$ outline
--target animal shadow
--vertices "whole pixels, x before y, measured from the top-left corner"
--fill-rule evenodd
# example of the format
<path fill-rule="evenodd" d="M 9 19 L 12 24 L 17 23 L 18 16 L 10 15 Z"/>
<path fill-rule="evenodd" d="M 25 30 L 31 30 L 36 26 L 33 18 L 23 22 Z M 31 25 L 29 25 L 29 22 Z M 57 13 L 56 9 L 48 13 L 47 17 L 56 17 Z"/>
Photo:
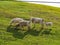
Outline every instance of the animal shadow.
<path fill-rule="evenodd" d="M 41 33 L 39 32 L 42 32 L 42 30 L 37 31 L 39 30 L 32 28 L 34 29 L 30 29 L 26 32 L 25 33 L 35 36 L 37 36 Z"/>
<path fill-rule="evenodd" d="M 22 39 L 26 36 L 25 32 L 21 31 L 22 30 L 15 28 L 17 27 L 8 26 L 7 28 L 7 32 L 13 33 L 13 35 L 15 38 L 19 38 Z"/>
<path fill-rule="evenodd" d="M 24 33 L 21 32 L 17 32 L 12 35 L 16 38 L 22 39 L 27 35 L 23 32 Z"/>
<path fill-rule="evenodd" d="M 7 32 L 9 32 L 13 33 L 18 31 L 19 30 L 15 27 L 9 26 L 7 28 Z"/>
<path fill-rule="evenodd" d="M 46 35 L 53 34 L 51 33 L 52 29 L 46 29 L 42 32 L 42 36 L 44 34 Z"/>
<path fill-rule="evenodd" d="M 28 34 L 35 36 L 38 36 L 39 34 L 44 35 L 44 34 L 48 35 L 51 34 L 51 30 L 53 29 L 48 29 L 50 30 L 46 29 L 44 30 L 40 29 L 39 32 L 37 29 L 31 28 L 33 29 L 28 29 L 27 31 L 23 31 L 19 29 L 15 28 L 17 27 L 8 26 L 7 28 L 7 32 L 10 32 L 14 34 L 12 35 L 16 38 L 22 39 Z"/>

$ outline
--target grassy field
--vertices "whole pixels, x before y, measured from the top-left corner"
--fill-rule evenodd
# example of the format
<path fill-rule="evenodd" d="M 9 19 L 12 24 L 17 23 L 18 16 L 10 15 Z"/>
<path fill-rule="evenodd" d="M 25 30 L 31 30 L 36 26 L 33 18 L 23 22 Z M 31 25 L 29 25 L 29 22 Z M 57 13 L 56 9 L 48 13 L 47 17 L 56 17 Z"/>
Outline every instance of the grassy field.
<path fill-rule="evenodd" d="M 60 8 L 53 7 L 47 6 L 36 4 L 31 4 L 23 2 L 19 2 L 7 1 L 0 1 L 0 45 L 60 45 Z M 25 19 L 28 19 L 33 16 L 34 17 L 40 17 L 45 19 L 45 21 L 52 21 L 53 22 L 53 26 L 52 29 L 51 34 L 49 34 L 43 33 L 49 30 L 45 30 L 44 28 L 43 32 L 42 32 L 36 31 L 39 29 L 34 30 L 32 28 L 30 32 L 28 31 L 23 34 L 19 31 L 21 30 L 16 30 L 10 29 L 11 32 L 6 32 L 10 30 L 8 28 L 10 20 L 17 17 Z"/>

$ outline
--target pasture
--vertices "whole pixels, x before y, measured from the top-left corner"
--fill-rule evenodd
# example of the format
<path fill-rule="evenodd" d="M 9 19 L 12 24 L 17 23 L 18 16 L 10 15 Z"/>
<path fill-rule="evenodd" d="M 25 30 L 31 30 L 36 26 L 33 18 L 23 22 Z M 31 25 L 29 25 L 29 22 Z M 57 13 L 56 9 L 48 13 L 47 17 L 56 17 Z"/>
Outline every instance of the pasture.
<path fill-rule="evenodd" d="M 31 4 L 24 2 L 9 1 L 8 1 L 0 1 L 0 45 L 60 45 L 60 8 L 52 7 L 38 4 Z M 49 21 L 53 22 L 53 25 L 52 30 L 50 33 L 48 29 L 44 29 L 47 27 L 45 26 L 43 30 L 43 31 L 39 29 L 39 24 L 37 24 L 35 29 L 31 28 L 33 27 L 32 25 L 30 30 L 29 32 L 26 28 L 25 31 L 21 31 L 19 28 L 19 30 L 14 28 L 13 26 L 13 28 L 9 28 L 9 24 L 11 20 L 12 19 L 18 17 L 18 18 L 22 18 L 26 20 L 31 19 L 29 18 L 33 16 L 34 17 L 44 18 L 45 21 Z"/>

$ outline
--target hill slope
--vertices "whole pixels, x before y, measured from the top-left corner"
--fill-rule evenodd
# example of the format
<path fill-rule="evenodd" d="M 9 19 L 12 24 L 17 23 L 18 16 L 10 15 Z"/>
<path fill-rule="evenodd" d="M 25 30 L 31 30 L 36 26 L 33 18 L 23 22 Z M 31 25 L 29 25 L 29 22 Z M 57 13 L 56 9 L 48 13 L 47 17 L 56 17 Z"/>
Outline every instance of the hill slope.
<path fill-rule="evenodd" d="M 0 1 L 0 45 L 59 45 L 60 43 L 60 26 L 59 28 L 60 24 L 60 8 L 57 8 L 48 6 L 33 4 L 31 4 L 23 2 L 19 2 L 7 1 Z M 25 32 L 29 34 L 25 35 L 19 34 L 21 33 L 16 31 L 18 30 L 11 31 L 14 33 L 8 32 L 7 33 L 7 28 L 9 25 L 10 20 L 13 18 L 18 17 L 26 19 L 29 19 L 31 17 L 33 16 L 34 17 L 40 17 L 45 19 L 45 21 L 52 21 L 54 25 L 53 26 L 52 30 L 52 34 L 48 34 L 50 35 L 46 34 L 40 35 L 40 33 L 36 31 L 29 32 Z M 37 33 L 37 34 L 36 35 L 36 33 Z M 38 34 L 39 34 L 39 35 L 38 36 Z M 23 38 L 23 39 L 22 40 L 22 38 Z"/>

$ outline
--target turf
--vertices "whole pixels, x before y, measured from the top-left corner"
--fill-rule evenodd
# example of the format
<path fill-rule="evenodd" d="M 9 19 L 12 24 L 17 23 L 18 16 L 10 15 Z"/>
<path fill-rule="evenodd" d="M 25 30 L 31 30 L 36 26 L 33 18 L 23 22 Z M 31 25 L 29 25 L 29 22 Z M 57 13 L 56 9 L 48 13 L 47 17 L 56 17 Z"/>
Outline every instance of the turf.
<path fill-rule="evenodd" d="M 59 8 L 48 6 L 37 4 L 31 4 L 24 2 L 9 1 L 0 1 L 0 45 L 60 45 L 60 8 Z M 39 30 L 39 32 L 37 28 L 35 30 L 33 29 L 29 30 L 31 31 L 26 31 L 22 33 L 20 30 L 15 29 L 11 28 L 13 29 L 8 28 L 11 18 L 12 19 L 17 17 L 22 18 L 27 20 L 31 17 L 37 17 L 44 18 L 45 21 L 52 21 L 53 23 L 52 31 L 50 33 L 49 30 L 45 29 L 42 30 L 44 31 Z M 38 26 L 39 25 L 35 26 L 38 27 Z"/>

